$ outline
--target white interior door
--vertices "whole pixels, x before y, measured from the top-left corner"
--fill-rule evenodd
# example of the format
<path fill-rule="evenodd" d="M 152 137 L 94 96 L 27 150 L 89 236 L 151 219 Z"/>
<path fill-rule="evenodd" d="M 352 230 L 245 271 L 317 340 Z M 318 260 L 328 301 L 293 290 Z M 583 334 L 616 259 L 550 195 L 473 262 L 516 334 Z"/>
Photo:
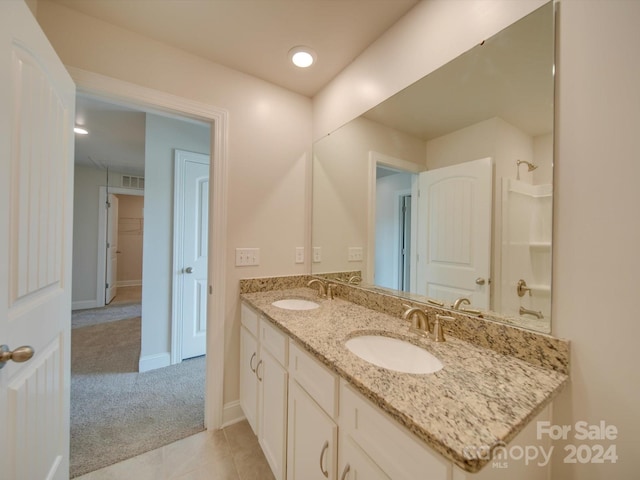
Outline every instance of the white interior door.
<path fill-rule="evenodd" d="M 179 332 L 180 338 L 174 344 L 181 353 L 176 361 L 206 354 L 207 271 L 209 183 L 209 155 L 176 150 L 175 157 L 175 179 L 174 244 L 174 261 L 176 277 L 174 292 L 174 317 L 175 332 Z"/>
<path fill-rule="evenodd" d="M 109 304 L 113 300 L 117 293 L 117 274 L 118 252 L 118 226 L 119 204 L 118 197 L 113 194 L 108 194 L 107 211 L 107 252 L 106 256 L 107 260 L 105 286 L 105 304 Z"/>
<path fill-rule="evenodd" d="M 71 270 L 73 172 L 73 127 L 75 104 L 75 86 L 24 2 L 20 0 L 2 0 L 0 4 L 0 216 L 0 342 L 10 350 L 28 344 L 36 353 L 26 363 L 6 362 L 0 372 L 0 477 L 9 480 L 68 478 L 69 456 L 69 425 Z"/>
<path fill-rule="evenodd" d="M 492 162 L 491 157 L 428 171 L 419 174 L 418 228 L 417 293 L 450 302 L 460 297 L 467 297 L 475 308 L 485 309 L 489 307 L 490 295 L 489 281 L 491 258 L 492 178 Z"/>

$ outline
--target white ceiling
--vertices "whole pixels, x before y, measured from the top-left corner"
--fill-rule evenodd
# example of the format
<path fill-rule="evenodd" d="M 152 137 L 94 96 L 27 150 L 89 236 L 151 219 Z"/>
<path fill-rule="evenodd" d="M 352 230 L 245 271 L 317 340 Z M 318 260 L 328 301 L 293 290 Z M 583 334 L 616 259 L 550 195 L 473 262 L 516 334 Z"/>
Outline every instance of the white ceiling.
<path fill-rule="evenodd" d="M 363 51 L 416 4 L 417 0 L 48 0 L 237 70 L 260 78 L 311 98 Z M 87 136 L 76 135 L 76 163 L 134 175 L 144 175 L 144 113 L 98 101 L 87 97 L 79 97 L 77 101 L 77 122 L 86 125 L 90 132 Z M 288 59 L 288 50 L 299 45 L 311 46 L 317 54 L 317 61 L 311 68 L 301 69 L 293 66 Z"/>
<path fill-rule="evenodd" d="M 97 0 L 50 0 L 86 14 L 259 78 L 310 97 L 316 93 L 416 4 L 418 0 Z M 289 49 L 299 45 L 313 47 L 317 54 L 317 62 L 312 67 L 301 69 L 292 65 L 288 58 Z"/>
<path fill-rule="evenodd" d="M 415 4 L 414 0 L 50 0 L 175 46 L 311 97 Z M 482 51 L 481 57 L 472 50 L 366 114 L 369 118 L 427 140 L 497 115 L 532 135 L 548 133 L 552 127 L 553 85 L 548 79 L 553 60 L 553 33 L 549 7 L 538 11 L 509 29 L 509 36 L 499 34 L 473 50 Z M 144 175 L 144 113 L 79 96 L 77 103 L 77 121 L 87 125 L 91 133 L 87 136 L 76 136 L 76 163 L 104 167 L 126 174 Z M 307 70 L 298 69 L 289 63 L 286 52 L 297 44 L 310 44 L 318 53 L 318 63 Z M 487 64 L 490 74 L 481 73 L 480 64 Z M 416 99 L 415 90 L 419 90 L 420 101 Z"/>

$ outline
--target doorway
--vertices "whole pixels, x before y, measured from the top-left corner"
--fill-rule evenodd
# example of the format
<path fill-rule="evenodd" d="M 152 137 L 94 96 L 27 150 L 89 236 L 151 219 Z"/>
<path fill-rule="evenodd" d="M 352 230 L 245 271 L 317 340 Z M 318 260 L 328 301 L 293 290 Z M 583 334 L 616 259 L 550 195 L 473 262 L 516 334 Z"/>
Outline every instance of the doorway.
<path fill-rule="evenodd" d="M 205 425 L 209 430 L 221 427 L 225 421 L 223 392 L 225 351 L 226 271 L 225 266 L 226 236 L 228 140 L 228 114 L 225 110 L 206 104 L 144 87 L 139 86 L 101 75 L 77 69 L 69 69 L 77 88 L 78 92 L 90 95 L 101 95 L 114 101 L 157 111 L 167 112 L 200 120 L 210 125 L 211 137 L 210 153 L 211 157 L 210 177 L 211 181 L 209 235 L 210 245 L 216 245 L 209 250 L 208 265 L 209 297 L 216 298 L 216 302 L 209 302 L 207 306 L 207 348 L 210 353 L 207 357 L 205 408 Z M 230 408 L 229 418 L 233 418 L 233 412 Z"/>
<path fill-rule="evenodd" d="M 210 147 L 210 125 L 151 112 L 140 112 L 145 118 L 143 153 L 143 164 L 151 164 L 151 168 L 145 168 L 142 172 L 126 170 L 126 165 L 120 165 L 119 171 L 109 163 L 109 159 L 91 155 L 92 162 L 105 166 L 109 179 L 99 188 L 98 214 L 102 231 L 100 237 L 103 247 L 97 248 L 102 257 L 98 262 L 103 295 L 114 286 L 127 288 L 136 283 L 142 283 L 142 322 L 138 317 L 138 325 L 122 325 L 128 328 L 129 335 L 118 335 L 123 338 L 118 347 L 130 341 L 134 336 L 138 337 L 138 356 L 132 372 L 131 366 L 115 367 L 116 371 L 106 370 L 110 376 L 122 375 L 124 389 L 121 398 L 129 400 L 135 395 L 125 389 L 132 384 L 141 385 L 143 380 L 161 376 L 160 370 L 175 371 L 173 367 L 161 368 L 170 365 L 171 351 L 145 351 L 145 334 L 149 339 L 146 344 L 152 344 L 164 335 L 169 339 L 171 334 L 171 285 L 172 257 L 171 253 L 173 190 L 173 155 L 177 147 L 203 151 L 208 154 Z M 195 362 L 181 368 L 180 382 L 197 375 L 202 392 L 199 402 L 200 429 L 204 428 L 204 409 L 205 359 L 201 358 L 196 369 L 185 370 Z M 122 275 L 135 261 L 120 258 L 125 254 L 124 245 L 129 240 L 136 240 L 142 251 L 139 270 L 123 279 Z M 124 188 L 125 180 L 130 183 L 136 175 L 144 179 L 144 205 L 136 208 L 137 212 L 126 214 L 125 201 L 128 197 L 142 197 L 143 189 Z M 186 385 L 176 394 L 160 391 L 146 399 L 163 402 L 164 393 L 175 398 L 181 393 L 192 394 L 199 388 Z M 154 412 L 155 407 L 136 402 L 132 407 L 122 407 L 123 411 Z M 72 367 L 72 417 L 74 410 L 74 398 L 83 398 L 83 407 L 91 404 L 91 390 L 83 397 L 75 395 Z M 145 415 L 150 419 L 176 419 L 175 407 L 169 412 Z M 92 357 L 84 356 L 84 365 L 75 364 L 76 371 L 86 367 Z M 109 221 L 109 211 L 114 212 L 115 203 L 119 203 L 118 213 Z M 117 338 L 118 332 L 111 328 L 111 333 L 99 338 Z M 136 432 L 143 431 L 149 422 L 142 422 Z M 197 427 L 189 426 L 186 434 L 196 433 Z M 119 235 L 108 237 L 108 230 L 117 230 Z M 111 142 L 113 157 L 120 158 Z M 100 372 L 83 372 L 83 375 L 104 373 L 102 367 Z M 145 391 L 135 391 L 139 397 L 144 396 Z M 193 398 L 189 404 L 198 404 L 198 398 Z M 135 446 L 144 443 L 139 436 Z M 104 304 L 112 298 L 102 296 Z M 109 281 L 105 277 L 108 271 L 112 274 Z M 89 415 L 95 422 L 99 415 Z M 167 443 L 176 439 L 168 435 Z M 206 241 L 201 247 L 208 251 Z M 122 441 L 113 441 L 114 444 L 122 445 Z M 153 381 L 148 391 L 153 392 Z M 113 255 L 117 260 L 113 268 Z M 134 420 L 129 420 L 126 424 L 134 424 Z M 205 262 L 205 285 L 207 267 Z M 100 455 L 105 458 L 105 450 Z M 171 380 L 170 385 L 178 384 Z M 72 438 L 74 434 L 72 419 Z M 72 447 L 72 466 L 74 461 Z"/>
<path fill-rule="evenodd" d="M 143 255 L 144 221 L 144 190 L 116 187 L 100 186 L 97 216 L 99 228 L 97 249 L 98 253 L 96 266 L 97 276 L 97 282 L 104 285 L 104 296 L 102 306 L 124 301 L 123 296 L 134 295 L 141 304 L 143 277 L 142 263 Z"/>

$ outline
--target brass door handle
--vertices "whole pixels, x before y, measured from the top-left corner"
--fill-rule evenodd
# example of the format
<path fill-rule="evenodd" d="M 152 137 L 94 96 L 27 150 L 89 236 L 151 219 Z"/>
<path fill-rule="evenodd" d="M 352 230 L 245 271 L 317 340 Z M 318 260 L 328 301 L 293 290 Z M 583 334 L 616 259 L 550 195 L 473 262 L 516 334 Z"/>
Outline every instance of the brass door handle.
<path fill-rule="evenodd" d="M 3 368 L 8 361 L 13 360 L 14 362 L 21 363 L 27 361 L 33 357 L 34 351 L 32 347 L 28 346 L 22 346 L 15 349 L 13 351 L 9 350 L 8 345 L 0 345 L 0 369 Z"/>
<path fill-rule="evenodd" d="M 478 277 L 475 281 L 476 284 L 480 285 L 484 285 L 486 281 L 485 280 L 484 278 L 480 277 Z"/>

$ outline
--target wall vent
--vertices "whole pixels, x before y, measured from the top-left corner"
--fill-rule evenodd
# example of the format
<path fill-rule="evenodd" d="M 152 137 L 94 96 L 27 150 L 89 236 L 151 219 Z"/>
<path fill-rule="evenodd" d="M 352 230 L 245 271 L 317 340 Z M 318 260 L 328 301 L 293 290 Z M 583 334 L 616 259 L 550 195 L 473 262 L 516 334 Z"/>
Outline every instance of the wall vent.
<path fill-rule="evenodd" d="M 144 189 L 144 177 L 124 175 L 122 177 L 122 187 L 140 189 Z"/>

